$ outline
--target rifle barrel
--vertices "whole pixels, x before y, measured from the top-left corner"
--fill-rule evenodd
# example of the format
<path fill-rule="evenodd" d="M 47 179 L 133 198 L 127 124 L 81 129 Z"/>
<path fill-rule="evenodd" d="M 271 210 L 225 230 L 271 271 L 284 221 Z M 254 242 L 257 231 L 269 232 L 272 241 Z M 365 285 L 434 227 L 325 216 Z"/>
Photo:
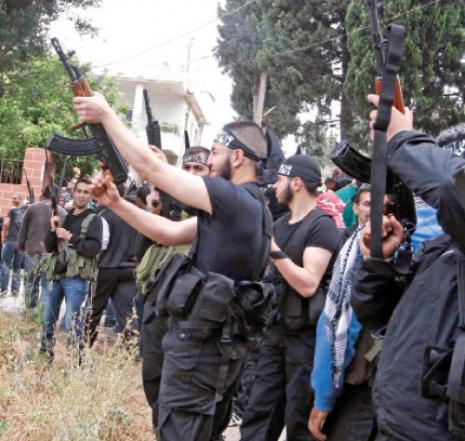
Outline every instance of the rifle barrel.
<path fill-rule="evenodd" d="M 374 51 L 378 74 L 381 75 L 384 69 L 385 61 L 385 49 L 383 45 L 383 39 L 380 27 L 378 11 L 378 0 L 367 0 L 367 2 L 369 13 L 369 17 L 372 33 Z"/>
<path fill-rule="evenodd" d="M 78 78 L 76 78 L 77 74 L 75 69 L 69 62 L 68 58 L 64 52 L 57 38 L 53 38 L 52 37 L 51 42 L 57 54 L 65 68 L 72 81 L 74 81 Z"/>
<path fill-rule="evenodd" d="M 146 110 L 147 118 L 147 123 L 149 124 L 152 122 L 153 118 L 151 109 L 150 104 L 150 100 L 149 98 L 147 89 L 143 89 L 143 93 L 145 106 Z"/>

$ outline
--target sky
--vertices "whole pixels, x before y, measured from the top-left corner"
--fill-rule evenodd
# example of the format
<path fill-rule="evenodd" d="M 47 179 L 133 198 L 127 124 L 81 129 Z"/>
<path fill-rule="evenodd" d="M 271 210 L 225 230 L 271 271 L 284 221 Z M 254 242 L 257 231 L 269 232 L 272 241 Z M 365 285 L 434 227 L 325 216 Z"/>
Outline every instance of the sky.
<path fill-rule="evenodd" d="M 50 36 L 58 38 L 65 50 L 74 49 L 81 62 L 91 62 L 97 72 L 122 73 L 125 69 L 138 70 L 166 63 L 181 68 L 186 66 L 188 58 L 188 47 L 190 46 L 190 59 L 189 76 L 198 91 L 210 92 L 199 94 L 199 101 L 209 102 L 207 115 L 210 125 L 205 132 L 204 143 L 209 142 L 208 138 L 218 132 L 223 124 L 231 120 L 235 114 L 230 105 L 232 82 L 228 75 L 223 75 L 212 53 L 217 41 L 217 28 L 219 21 L 214 21 L 217 17 L 218 0 L 171 0 L 167 1 L 153 0 L 102 0 L 101 7 L 79 13 L 89 19 L 98 29 L 97 35 L 93 38 L 89 36 L 81 36 L 75 31 L 71 22 L 64 16 L 51 25 Z M 143 54 L 132 56 L 143 50 Z M 215 98 L 212 105 L 211 95 Z M 79 11 L 73 10 L 72 15 Z"/>
<path fill-rule="evenodd" d="M 81 36 L 75 31 L 71 22 L 64 17 L 52 24 L 49 35 L 58 38 L 65 50 L 73 49 L 82 62 L 91 62 L 97 72 L 122 73 L 125 69 L 142 70 L 167 63 L 181 68 L 186 66 L 188 58 L 188 47 L 191 46 L 189 75 L 193 88 L 197 93 L 197 98 L 204 109 L 210 124 L 205 127 L 202 141 L 207 148 L 223 125 L 237 116 L 230 104 L 232 81 L 228 75 L 223 74 L 213 54 L 213 50 L 217 43 L 217 27 L 220 22 L 217 18 L 218 4 L 224 5 L 225 0 L 103 0 L 100 7 L 85 11 L 72 11 L 90 19 L 99 30 L 95 37 Z M 283 142 L 283 149 L 286 156 L 295 153 L 297 144 L 294 136 L 288 136 Z"/>

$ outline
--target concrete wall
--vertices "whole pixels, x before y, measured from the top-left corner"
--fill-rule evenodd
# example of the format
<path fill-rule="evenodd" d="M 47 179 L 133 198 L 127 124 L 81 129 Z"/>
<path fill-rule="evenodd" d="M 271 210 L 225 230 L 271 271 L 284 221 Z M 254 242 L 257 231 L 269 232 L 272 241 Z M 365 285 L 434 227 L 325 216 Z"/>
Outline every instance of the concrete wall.
<path fill-rule="evenodd" d="M 41 193 L 44 171 L 46 160 L 46 150 L 39 148 L 28 148 L 25 152 L 23 167 L 26 171 L 29 180 L 33 189 L 35 196 L 35 200 L 38 201 Z M 28 198 L 28 193 L 25 174 L 23 172 L 21 184 L 0 183 L 0 214 L 4 216 L 7 214 L 12 205 L 11 203 L 11 199 L 14 193 L 19 193 L 22 199 Z"/>

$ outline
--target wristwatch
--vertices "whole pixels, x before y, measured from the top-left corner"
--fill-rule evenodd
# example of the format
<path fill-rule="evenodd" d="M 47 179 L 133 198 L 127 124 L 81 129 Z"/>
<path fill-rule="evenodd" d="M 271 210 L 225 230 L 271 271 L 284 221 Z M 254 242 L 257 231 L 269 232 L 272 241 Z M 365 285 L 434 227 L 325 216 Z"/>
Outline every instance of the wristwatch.
<path fill-rule="evenodd" d="M 283 259 L 289 257 L 281 250 L 277 250 L 279 251 L 270 251 L 269 256 L 271 258 L 274 260 Z"/>

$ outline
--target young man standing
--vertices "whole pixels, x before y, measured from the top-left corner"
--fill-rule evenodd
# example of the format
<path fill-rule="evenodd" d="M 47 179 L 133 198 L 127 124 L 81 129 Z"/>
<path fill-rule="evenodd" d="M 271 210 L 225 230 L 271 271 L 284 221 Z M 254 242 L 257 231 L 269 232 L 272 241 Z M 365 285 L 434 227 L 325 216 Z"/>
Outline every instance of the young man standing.
<path fill-rule="evenodd" d="M 246 441 L 277 441 L 285 425 L 288 439 L 294 441 L 313 440 L 307 428 L 307 417 L 312 405 L 312 395 L 309 384 L 309 378 L 312 368 L 316 334 L 315 326 L 321 310 L 332 259 L 338 248 L 339 232 L 332 218 L 316 207 L 316 191 L 321 182 L 321 173 L 319 165 L 314 159 L 304 155 L 294 155 L 283 162 L 278 173 L 278 179 L 274 186 L 278 202 L 288 205 L 290 212 L 275 222 L 270 256 L 273 261 L 277 281 L 276 286 L 280 293 L 277 306 L 262 347 L 257 368 L 257 375 L 241 428 L 241 440 Z"/>
<path fill-rule="evenodd" d="M 351 441 L 368 439 L 371 430 L 374 414 L 371 401 L 371 388 L 369 384 L 373 366 L 365 357 L 374 346 L 374 341 L 368 328 L 362 334 L 362 327 L 356 318 L 350 305 L 353 274 L 356 266 L 356 261 L 360 253 L 359 248 L 360 229 L 369 221 L 371 208 L 371 186 L 363 183 L 352 199 L 354 213 L 358 222 L 342 232 L 341 239 L 344 243 L 335 262 L 333 272 L 326 299 L 324 310 L 318 321 L 314 365 L 311 377 L 311 382 L 315 397 L 314 405 L 309 417 L 308 427 L 314 437 L 320 441 Z"/>
<path fill-rule="evenodd" d="M 200 285 L 201 289 L 192 305 L 182 304 L 178 313 L 170 312 L 170 329 L 163 338 L 164 362 L 159 396 L 158 437 L 160 441 L 182 440 L 187 441 L 216 439 L 220 437 L 229 420 L 232 398 L 238 384 L 246 351 L 245 336 L 239 332 L 229 312 L 229 302 L 225 300 L 236 282 L 258 278 L 267 259 L 271 217 L 257 188 L 257 162 L 267 157 L 267 144 L 261 128 L 250 122 L 237 122 L 226 125 L 215 140 L 208 162 L 212 177 L 199 177 L 169 165 L 133 136 L 112 110 L 100 94 L 88 98 L 80 97 L 73 100 L 82 122 L 101 123 L 122 154 L 140 176 L 177 200 L 198 210 L 197 216 L 178 223 L 141 210 L 121 199 L 108 176 L 95 184 L 105 191 L 98 201 L 108 206 L 140 232 L 164 245 L 189 244 L 197 237 L 190 270 L 187 274 L 174 271 L 174 284 L 167 294 L 168 298 L 190 294 L 184 288 L 185 283 L 190 284 L 194 293 L 198 278 L 208 277 Z M 155 312 L 154 306 L 146 302 L 144 308 L 144 322 Z"/>
<path fill-rule="evenodd" d="M 52 215 L 51 203 L 50 199 L 51 195 L 51 190 L 49 186 L 45 186 L 42 191 L 41 197 L 40 201 L 31 205 L 26 211 L 19 234 L 18 241 L 18 248 L 21 252 L 25 252 L 25 260 L 24 264 L 25 270 L 25 306 L 27 309 L 36 307 L 39 300 L 39 283 L 41 290 L 41 303 L 45 303 L 46 294 L 48 287 L 48 281 L 45 276 L 44 272 L 40 271 L 39 265 L 41 258 L 45 251 L 45 238 L 50 228 L 50 219 Z M 66 214 L 65 210 L 58 206 L 59 215 Z"/>
<path fill-rule="evenodd" d="M 44 331 L 41 346 L 41 352 L 48 352 L 50 357 L 53 357 L 53 351 L 55 327 L 63 299 L 66 303 L 65 330 L 68 335 L 68 343 L 77 343 L 82 346 L 82 334 L 80 318 L 80 309 L 88 290 L 88 282 L 95 277 L 96 267 L 96 256 L 101 251 L 102 235 L 102 227 L 101 220 L 92 210 L 88 209 L 88 204 L 91 198 L 90 181 L 80 177 L 74 185 L 73 194 L 73 210 L 64 216 L 52 216 L 51 221 L 51 229 L 47 234 L 45 241 L 45 249 L 49 253 L 46 265 L 47 278 L 53 282 L 52 288 L 47 294 L 44 318 Z"/>

